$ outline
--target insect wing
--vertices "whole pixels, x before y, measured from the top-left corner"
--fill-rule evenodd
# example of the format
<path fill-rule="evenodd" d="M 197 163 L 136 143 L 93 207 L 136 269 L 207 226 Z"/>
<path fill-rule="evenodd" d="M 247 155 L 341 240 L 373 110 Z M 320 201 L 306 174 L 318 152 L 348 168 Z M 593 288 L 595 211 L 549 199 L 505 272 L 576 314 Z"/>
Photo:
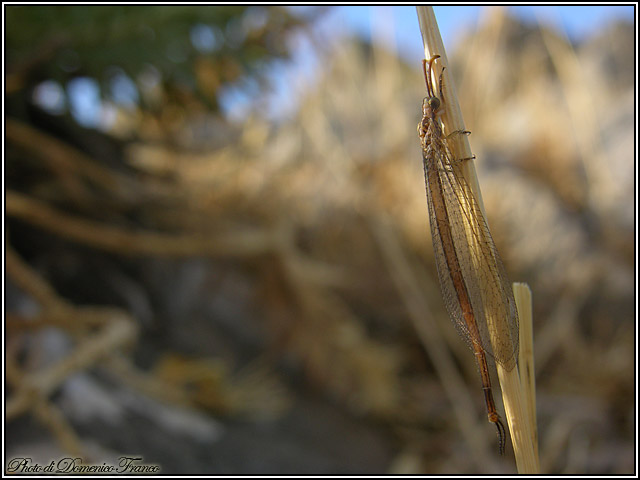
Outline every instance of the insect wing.
<path fill-rule="evenodd" d="M 463 174 L 461 166 L 465 160 L 454 161 L 445 141 L 438 139 L 442 144 L 431 151 L 433 158 L 424 158 L 425 174 L 431 229 L 438 274 L 446 307 L 461 336 L 471 345 L 472 336 L 466 324 L 455 287 L 446 260 L 442 243 L 443 234 L 439 231 L 432 195 L 439 192 L 431 192 L 427 169 L 435 168 L 439 176 L 444 206 L 447 212 L 455 252 L 475 318 L 480 338 L 476 338 L 488 355 L 492 357 L 508 371 L 516 365 L 518 346 L 518 318 L 511 286 L 487 225 L 486 220 L 477 200 Z"/>

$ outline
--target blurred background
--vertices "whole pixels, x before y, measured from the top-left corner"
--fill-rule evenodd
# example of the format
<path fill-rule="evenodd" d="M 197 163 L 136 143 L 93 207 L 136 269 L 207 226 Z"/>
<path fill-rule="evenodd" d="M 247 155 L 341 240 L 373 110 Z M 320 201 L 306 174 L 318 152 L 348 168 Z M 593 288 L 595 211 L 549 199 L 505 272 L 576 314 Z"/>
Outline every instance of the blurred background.
<path fill-rule="evenodd" d="M 433 260 L 417 126 L 425 90 L 421 69 L 422 43 L 414 7 L 105 6 L 6 6 L 5 35 L 6 460 L 23 455 L 45 463 L 71 454 L 94 464 L 116 464 L 119 454 L 135 454 L 173 474 L 515 473 L 512 451 L 499 458 L 494 427 L 487 421 L 474 355 L 457 335 L 444 309 Z M 491 229 L 511 280 L 528 283 L 532 289 L 540 456 L 543 474 L 632 474 L 635 470 L 634 112 L 635 9 L 630 7 L 435 8 L 459 96 Z"/>

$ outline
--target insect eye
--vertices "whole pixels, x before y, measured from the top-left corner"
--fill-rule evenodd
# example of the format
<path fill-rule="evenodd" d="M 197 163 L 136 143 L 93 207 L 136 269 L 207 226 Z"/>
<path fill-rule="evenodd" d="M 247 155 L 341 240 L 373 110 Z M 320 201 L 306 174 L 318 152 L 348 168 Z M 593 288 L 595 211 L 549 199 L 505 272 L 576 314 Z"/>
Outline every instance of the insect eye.
<path fill-rule="evenodd" d="M 440 106 L 440 100 L 436 97 L 431 97 L 430 99 L 429 97 L 428 103 L 432 110 L 437 110 Z"/>

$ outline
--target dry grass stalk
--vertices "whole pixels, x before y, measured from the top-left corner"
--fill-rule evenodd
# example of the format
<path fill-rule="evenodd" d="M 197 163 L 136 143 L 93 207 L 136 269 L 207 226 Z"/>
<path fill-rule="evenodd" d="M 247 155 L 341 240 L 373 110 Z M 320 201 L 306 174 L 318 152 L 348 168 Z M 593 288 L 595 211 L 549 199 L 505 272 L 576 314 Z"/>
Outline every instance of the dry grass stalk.
<path fill-rule="evenodd" d="M 523 405 L 520 381 L 517 369 L 508 370 L 496 362 L 497 370 L 503 396 L 504 405 L 516 457 L 517 468 L 520 473 L 537 473 L 539 469 L 532 433 L 533 428 L 529 424 L 529 417 L 525 414 L 526 410 Z M 432 7 L 417 7 L 417 10 L 425 48 L 425 58 L 429 59 L 436 55 L 440 56 L 445 67 L 447 66 L 447 57 L 438 28 Z M 446 132 L 464 131 L 464 124 L 453 85 L 452 79 L 445 69 L 443 83 L 445 87 L 443 91 L 445 112 L 442 117 Z M 472 158 L 468 142 L 463 135 L 456 135 L 450 140 L 452 153 L 458 158 Z M 468 160 L 465 164 L 464 176 L 480 204 L 483 211 L 482 199 L 472 162 Z"/>
<path fill-rule="evenodd" d="M 441 117 L 446 134 L 453 132 L 466 130 L 451 71 L 445 50 L 432 7 L 417 7 L 418 16 L 425 49 L 425 58 L 429 59 L 436 55 L 440 56 L 438 63 L 445 67 L 442 74 L 443 94 L 445 100 L 442 105 L 444 112 Z M 468 139 L 466 135 L 453 135 L 449 140 L 449 146 L 454 157 L 462 159 L 473 158 L 473 156 Z M 464 162 L 462 167 L 463 173 L 467 182 L 478 199 L 481 207 L 486 216 L 473 161 Z"/>
<path fill-rule="evenodd" d="M 520 329 L 518 366 L 526 409 L 526 413 L 531 430 L 530 434 L 534 449 L 535 463 L 539 472 L 538 440 L 537 425 L 534 360 L 533 339 L 532 305 L 531 290 L 527 284 L 515 282 L 513 285 L 514 296 L 519 314 L 519 325 Z"/>

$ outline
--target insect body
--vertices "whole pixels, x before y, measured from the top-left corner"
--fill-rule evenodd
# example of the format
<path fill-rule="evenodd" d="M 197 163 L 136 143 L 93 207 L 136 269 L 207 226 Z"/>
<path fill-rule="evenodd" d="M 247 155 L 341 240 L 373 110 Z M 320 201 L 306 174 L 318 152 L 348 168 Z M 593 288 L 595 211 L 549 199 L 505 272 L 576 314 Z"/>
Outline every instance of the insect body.
<path fill-rule="evenodd" d="M 480 372 L 489 421 L 497 425 L 500 454 L 504 452 L 506 432 L 495 406 L 487 361 L 487 354 L 507 370 L 515 368 L 518 346 L 518 319 L 511 287 L 491 236 L 482 210 L 462 171 L 462 164 L 466 159 L 454 159 L 448 145 L 448 136 L 444 135 L 439 113 L 442 106 L 442 74 L 439 83 L 439 98 L 435 92 L 432 75 L 434 62 L 440 56 L 434 56 L 429 61 L 423 60 L 423 66 L 428 95 L 423 102 L 423 116 L 418 128 L 422 146 L 424 171 L 433 244 L 439 279 L 447 310 L 459 333 L 467 342 L 474 353 Z M 464 134 L 469 132 L 453 132 L 453 134 Z"/>

